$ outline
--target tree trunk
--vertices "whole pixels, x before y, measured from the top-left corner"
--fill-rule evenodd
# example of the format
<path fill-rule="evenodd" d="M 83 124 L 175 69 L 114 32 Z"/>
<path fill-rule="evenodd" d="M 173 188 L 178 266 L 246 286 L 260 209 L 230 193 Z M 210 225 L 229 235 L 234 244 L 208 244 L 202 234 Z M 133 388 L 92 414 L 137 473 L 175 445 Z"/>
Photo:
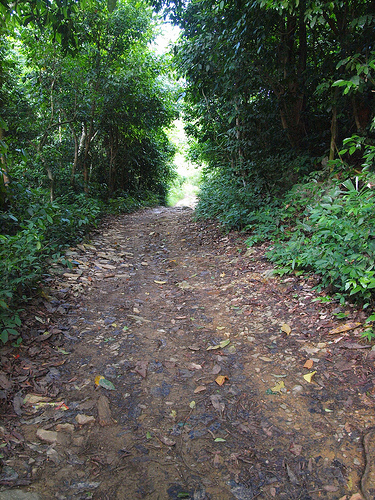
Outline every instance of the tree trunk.
<path fill-rule="evenodd" d="M 337 109 L 337 100 L 339 96 L 339 89 L 340 88 L 336 87 L 334 93 L 334 99 L 332 107 L 331 130 L 331 139 L 330 144 L 329 161 L 330 161 L 334 160 L 335 154 L 335 152 L 337 148 L 336 143 L 338 132 Z"/>

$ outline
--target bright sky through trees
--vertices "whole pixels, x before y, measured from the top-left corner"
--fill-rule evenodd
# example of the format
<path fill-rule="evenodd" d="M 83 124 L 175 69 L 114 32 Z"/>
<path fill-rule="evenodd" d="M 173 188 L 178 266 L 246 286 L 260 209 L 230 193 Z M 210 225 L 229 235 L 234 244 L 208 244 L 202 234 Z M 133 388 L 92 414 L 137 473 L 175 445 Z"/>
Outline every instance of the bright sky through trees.
<path fill-rule="evenodd" d="M 169 23 L 164 23 L 161 27 L 161 33 L 156 39 L 153 45 L 155 47 L 155 51 L 159 54 L 162 54 L 168 52 L 172 44 L 177 40 L 180 33 L 180 28 Z"/>

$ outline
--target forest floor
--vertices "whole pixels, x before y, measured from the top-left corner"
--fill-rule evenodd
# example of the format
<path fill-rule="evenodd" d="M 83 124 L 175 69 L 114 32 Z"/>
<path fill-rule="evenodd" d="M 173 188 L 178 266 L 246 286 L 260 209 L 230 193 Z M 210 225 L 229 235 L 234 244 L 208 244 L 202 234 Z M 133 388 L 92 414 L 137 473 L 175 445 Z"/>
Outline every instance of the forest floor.
<path fill-rule="evenodd" d="M 41 500 L 47 499 L 168 500 L 336 499 L 375 499 L 375 374 L 374 370 L 375 350 L 360 336 L 364 315 L 354 308 L 318 302 L 314 278 L 272 276 L 272 265 L 265 257 L 266 245 L 247 250 L 244 235 L 236 233 L 222 234 L 214 223 L 194 222 L 191 208 L 157 208 L 105 219 L 88 241 L 66 251 L 74 269 L 52 268 L 54 275 L 45 279 L 40 296 L 24 310 L 24 342 L 18 347 L 4 347 L 1 353 L 0 394 L 2 400 L 0 424 L 2 467 L 0 478 L 0 499 Z M 335 313 L 347 311 L 346 319 L 336 319 Z"/>

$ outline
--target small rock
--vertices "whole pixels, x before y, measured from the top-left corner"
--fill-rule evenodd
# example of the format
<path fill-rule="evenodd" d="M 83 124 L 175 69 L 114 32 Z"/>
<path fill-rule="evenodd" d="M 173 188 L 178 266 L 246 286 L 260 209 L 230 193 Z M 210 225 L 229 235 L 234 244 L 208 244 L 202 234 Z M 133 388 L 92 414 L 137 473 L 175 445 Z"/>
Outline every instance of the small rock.
<path fill-rule="evenodd" d="M 295 396 L 296 395 L 301 392 L 303 391 L 303 387 L 301 385 L 297 385 L 292 388 L 292 392 Z"/>
<path fill-rule="evenodd" d="M 38 429 L 36 435 L 37 433 L 37 437 L 41 440 L 50 443 L 54 443 L 57 441 L 58 437 L 58 433 L 55 431 L 51 431 L 43 429 Z"/>
<path fill-rule="evenodd" d="M 51 460 L 55 465 L 59 465 L 60 461 L 59 455 L 58 454 L 56 450 L 51 447 L 47 450 L 47 452 L 46 453 L 49 460 Z"/>
<path fill-rule="evenodd" d="M 95 421 L 95 417 L 82 414 L 78 414 L 75 418 L 76 422 L 80 425 L 85 425 Z"/>
<path fill-rule="evenodd" d="M 67 423 L 63 423 L 65 424 L 58 424 L 56 427 L 56 429 L 57 431 L 74 432 L 75 428 L 73 424 Z"/>
<path fill-rule="evenodd" d="M 2 481 L 9 482 L 17 480 L 19 476 L 18 474 L 12 467 L 8 466 L 3 466 L 2 471 L 0 475 L 0 480 Z"/>

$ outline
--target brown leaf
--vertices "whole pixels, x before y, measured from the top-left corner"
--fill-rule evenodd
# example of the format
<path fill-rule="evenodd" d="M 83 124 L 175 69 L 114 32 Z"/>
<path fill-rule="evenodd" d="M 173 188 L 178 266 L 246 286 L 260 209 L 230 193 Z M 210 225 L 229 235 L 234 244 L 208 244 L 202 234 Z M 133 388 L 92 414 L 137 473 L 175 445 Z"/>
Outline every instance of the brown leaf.
<path fill-rule="evenodd" d="M 340 347 L 342 348 L 351 349 L 364 349 L 371 348 L 371 345 L 364 345 L 354 342 L 346 342 L 346 343 L 341 345 Z"/>
<path fill-rule="evenodd" d="M 214 467 L 218 467 L 223 463 L 223 459 L 220 455 L 219 453 L 215 453 L 214 460 Z"/>
<path fill-rule="evenodd" d="M 286 464 L 287 473 L 290 481 L 291 481 L 292 484 L 298 484 L 298 480 L 297 477 L 292 470 L 288 464 Z"/>
<path fill-rule="evenodd" d="M 111 425 L 113 421 L 109 404 L 109 401 L 107 397 L 103 395 L 101 395 L 98 400 L 97 403 L 98 417 L 99 425 L 103 427 Z"/>
<path fill-rule="evenodd" d="M 206 390 L 208 388 L 205 386 L 199 386 L 195 388 L 194 393 L 194 394 L 202 392 Z"/>
<path fill-rule="evenodd" d="M 140 375 L 144 378 L 146 377 L 147 373 L 148 361 L 137 361 L 135 366 L 134 371 Z"/>
<path fill-rule="evenodd" d="M 336 328 L 329 331 L 328 334 L 332 335 L 333 334 L 337 334 L 349 331 L 356 328 L 362 324 L 358 322 L 351 322 L 343 325 L 341 325 Z"/>
<path fill-rule="evenodd" d="M 168 437 L 163 436 L 159 438 L 161 442 L 167 446 L 173 446 L 177 443 L 176 442 L 168 438 Z"/>
<path fill-rule="evenodd" d="M 338 487 L 333 485 L 326 485 L 322 487 L 324 488 L 323 489 L 328 492 L 336 492 L 338 489 Z"/>
<path fill-rule="evenodd" d="M 1 372 L 0 375 L 0 387 L 1 387 L 6 390 L 11 388 L 12 384 L 11 382 L 5 374 L 6 373 Z"/>
<path fill-rule="evenodd" d="M 211 395 L 210 398 L 212 404 L 215 409 L 220 412 L 224 412 L 225 408 L 225 404 L 223 401 L 221 396 L 219 395 Z"/>
<path fill-rule="evenodd" d="M 301 454 L 302 450 L 302 446 L 298 444 L 294 443 L 292 443 L 289 448 L 289 451 L 296 456 L 302 455 Z"/>
<path fill-rule="evenodd" d="M 220 373 L 222 368 L 221 367 L 220 365 L 216 364 L 215 364 L 212 370 L 212 372 L 215 376 L 216 375 Z"/>
<path fill-rule="evenodd" d="M 303 367 L 307 369 L 311 369 L 314 363 L 313 360 L 309 359 L 308 359 L 303 366 Z"/>

